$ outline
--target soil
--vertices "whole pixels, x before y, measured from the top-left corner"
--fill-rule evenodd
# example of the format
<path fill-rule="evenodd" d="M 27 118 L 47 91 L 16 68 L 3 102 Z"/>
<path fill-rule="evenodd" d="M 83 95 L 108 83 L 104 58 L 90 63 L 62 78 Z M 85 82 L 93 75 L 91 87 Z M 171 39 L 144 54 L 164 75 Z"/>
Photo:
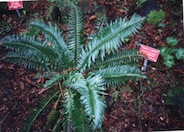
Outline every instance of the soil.
<path fill-rule="evenodd" d="M 175 60 L 175 65 L 171 68 L 165 67 L 162 56 L 159 56 L 157 63 L 149 62 L 146 71 L 142 73 L 147 76 L 147 79 L 141 80 L 137 82 L 130 81 L 122 87 L 108 89 L 108 96 L 106 97 L 107 105 L 104 119 L 103 128 L 104 132 L 140 131 L 171 130 L 184 130 L 184 110 L 179 102 L 184 99 L 184 92 L 176 98 L 171 98 L 175 103 L 171 105 L 168 101 L 168 90 L 183 89 L 184 87 L 184 69 L 183 65 L 184 60 L 179 61 Z M 37 105 L 37 103 L 43 95 L 40 85 L 45 81 L 42 79 L 36 79 L 34 78 L 36 71 L 35 71 L 21 67 L 15 64 L 11 64 L 0 60 L 0 131 L 5 132 L 19 132 L 23 121 L 28 114 L 30 109 Z M 145 23 L 139 33 L 133 36 L 129 42 L 129 45 L 125 48 L 138 48 L 135 44 L 136 41 L 144 44 L 150 46 L 154 43 L 156 43 L 158 48 L 167 45 L 165 41 L 168 36 L 176 37 L 178 41 L 176 48 L 183 47 L 184 39 L 182 24 L 181 1 L 175 1 L 175 4 L 170 1 L 166 2 L 163 0 L 157 0 L 158 5 L 166 12 L 166 18 L 162 21 L 166 26 L 161 33 L 158 33 L 158 26 Z M 37 12 L 43 18 L 46 13 L 46 9 L 49 4 L 48 2 L 25 2 L 27 11 L 29 13 L 27 16 L 23 15 L 20 19 L 14 14 L 3 12 L 0 24 L 3 31 L 0 40 L 3 36 L 15 33 L 19 33 L 25 30 L 26 25 L 30 18 L 34 18 Z M 99 7 L 103 7 L 106 11 L 109 20 L 112 20 L 116 17 L 123 17 L 130 13 L 126 10 L 121 8 L 121 6 L 126 7 L 131 12 L 135 5 L 132 0 L 124 2 L 114 0 L 111 2 L 103 0 L 96 1 Z M 84 4 L 91 9 L 87 11 L 85 17 L 87 34 L 90 34 L 93 30 L 93 24 L 94 12 L 92 9 L 94 5 L 89 1 L 90 5 Z M 45 127 L 45 116 L 48 112 L 43 112 L 43 113 L 36 122 L 33 127 L 35 131 L 48 131 Z M 5 47 L 0 47 L 0 58 L 2 58 L 6 51 Z M 2 25 L 4 23 L 11 27 L 10 30 L 6 30 Z M 141 68 L 143 61 L 139 63 Z"/>

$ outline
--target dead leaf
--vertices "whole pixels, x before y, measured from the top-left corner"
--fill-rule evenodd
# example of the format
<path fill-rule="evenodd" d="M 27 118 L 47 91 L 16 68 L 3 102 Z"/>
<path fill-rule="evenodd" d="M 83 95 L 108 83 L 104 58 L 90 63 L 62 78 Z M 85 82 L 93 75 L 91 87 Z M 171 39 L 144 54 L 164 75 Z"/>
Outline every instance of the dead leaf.
<path fill-rule="evenodd" d="M 90 21 L 96 19 L 98 17 L 96 15 L 92 15 L 89 19 Z"/>
<path fill-rule="evenodd" d="M 20 82 L 20 87 L 23 91 L 25 88 L 25 86 L 23 82 Z"/>
<path fill-rule="evenodd" d="M 45 88 L 40 89 L 38 90 L 38 94 L 41 94 L 48 89 Z"/>

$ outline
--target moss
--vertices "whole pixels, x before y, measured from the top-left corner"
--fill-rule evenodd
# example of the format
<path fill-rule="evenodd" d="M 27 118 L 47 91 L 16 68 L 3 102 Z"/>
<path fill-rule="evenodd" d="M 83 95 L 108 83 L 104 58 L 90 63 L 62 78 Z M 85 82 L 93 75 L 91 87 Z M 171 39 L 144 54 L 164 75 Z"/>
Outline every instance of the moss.
<path fill-rule="evenodd" d="M 151 11 L 148 15 L 147 19 L 145 20 L 150 24 L 157 24 L 162 21 L 165 17 L 165 12 L 162 10 L 158 10 L 160 11 Z"/>

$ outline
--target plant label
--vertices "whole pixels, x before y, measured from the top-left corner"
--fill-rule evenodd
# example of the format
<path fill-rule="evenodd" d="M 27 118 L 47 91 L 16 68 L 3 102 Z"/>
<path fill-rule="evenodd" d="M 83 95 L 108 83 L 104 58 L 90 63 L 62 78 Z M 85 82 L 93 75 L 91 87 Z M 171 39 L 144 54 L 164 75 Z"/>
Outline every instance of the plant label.
<path fill-rule="evenodd" d="M 15 1 L 8 1 L 8 6 L 9 10 L 11 10 L 22 9 L 23 7 L 23 5 L 22 0 L 17 0 Z"/>
<path fill-rule="evenodd" d="M 159 50 L 145 45 L 141 45 L 140 50 L 139 51 L 141 55 L 143 55 L 144 58 L 153 62 L 156 62 L 158 58 L 160 51 Z"/>

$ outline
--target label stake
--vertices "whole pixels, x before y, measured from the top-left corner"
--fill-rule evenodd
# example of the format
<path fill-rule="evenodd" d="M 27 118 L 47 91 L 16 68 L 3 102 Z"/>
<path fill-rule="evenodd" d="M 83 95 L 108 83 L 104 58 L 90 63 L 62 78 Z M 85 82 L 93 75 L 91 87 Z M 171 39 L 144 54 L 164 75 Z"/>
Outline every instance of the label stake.
<path fill-rule="evenodd" d="M 18 9 L 16 9 L 16 12 L 19 18 L 21 18 L 21 15 Z"/>

